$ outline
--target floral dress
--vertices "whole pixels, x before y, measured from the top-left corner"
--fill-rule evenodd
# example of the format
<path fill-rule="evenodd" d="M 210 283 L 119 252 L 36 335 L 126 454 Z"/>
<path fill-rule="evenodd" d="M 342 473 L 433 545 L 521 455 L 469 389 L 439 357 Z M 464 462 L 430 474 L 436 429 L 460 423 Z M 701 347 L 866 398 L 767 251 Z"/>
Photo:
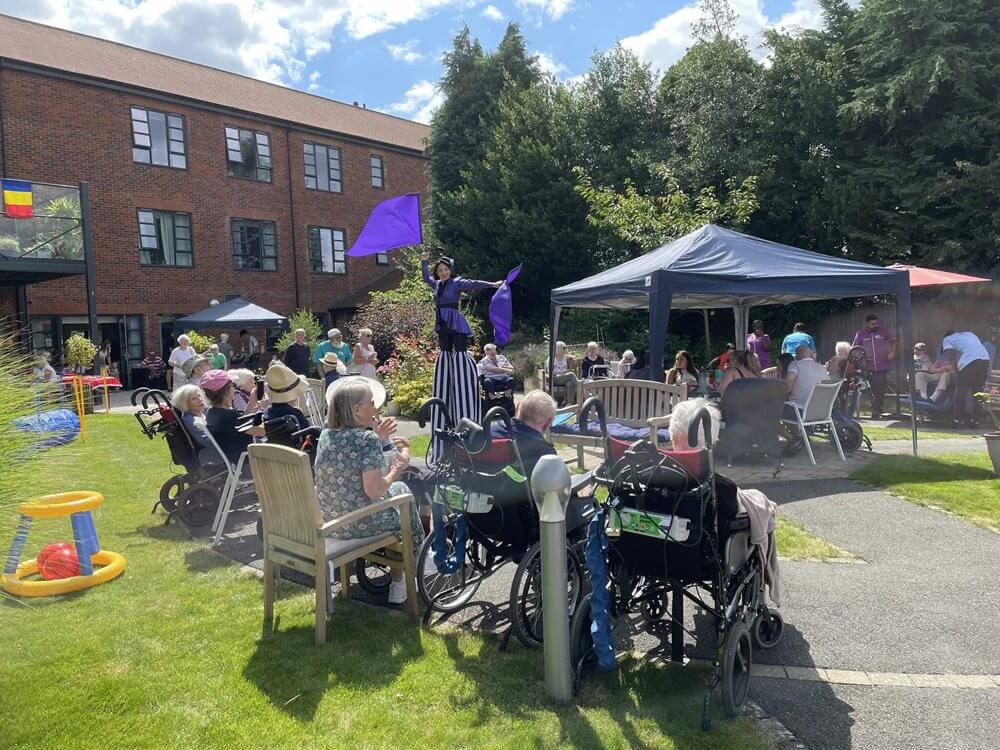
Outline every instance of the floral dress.
<path fill-rule="evenodd" d="M 383 473 L 389 468 L 378 437 L 370 430 L 356 427 L 333 430 L 325 428 L 320 437 L 315 462 L 315 478 L 317 494 L 325 522 L 370 505 L 374 502 L 365 495 L 362 482 L 362 472 L 375 469 Z M 330 536 L 340 539 L 354 539 L 401 531 L 400 517 L 395 509 L 388 509 L 333 531 Z M 416 506 L 412 503 L 409 508 L 413 544 L 416 553 L 423 540 L 424 534 Z M 394 482 L 384 497 L 388 497 L 411 492 L 404 482 Z"/>

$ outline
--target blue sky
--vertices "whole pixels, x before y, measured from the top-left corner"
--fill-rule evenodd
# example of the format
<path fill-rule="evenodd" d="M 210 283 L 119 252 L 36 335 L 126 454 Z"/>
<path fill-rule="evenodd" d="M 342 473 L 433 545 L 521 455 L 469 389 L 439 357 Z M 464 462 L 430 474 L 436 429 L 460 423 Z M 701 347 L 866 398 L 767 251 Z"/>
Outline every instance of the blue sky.
<path fill-rule="evenodd" d="M 632 0 L 624 3 L 595 0 L 32 0 L 0 0 L 0 12 L 36 20 L 250 75 L 344 101 L 366 102 L 367 106 L 425 122 L 441 100 L 435 86 L 441 74 L 440 58 L 464 23 L 487 48 L 495 46 L 509 21 L 518 21 L 533 53 L 539 54 L 543 67 L 560 79 L 570 79 L 586 71 L 592 53 L 609 49 L 619 41 L 661 69 L 676 60 L 690 43 L 690 25 L 697 17 L 696 0 Z M 816 27 L 821 22 L 815 0 L 730 0 L 739 17 L 738 28 L 761 57 L 760 32 L 765 26 Z"/>

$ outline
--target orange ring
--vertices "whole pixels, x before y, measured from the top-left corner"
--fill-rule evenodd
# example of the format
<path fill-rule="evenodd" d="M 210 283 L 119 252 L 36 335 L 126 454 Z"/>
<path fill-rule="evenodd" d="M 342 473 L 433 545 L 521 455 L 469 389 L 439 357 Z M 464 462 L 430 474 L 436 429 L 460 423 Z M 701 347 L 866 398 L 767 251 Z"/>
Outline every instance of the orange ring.
<path fill-rule="evenodd" d="M 77 491 L 48 495 L 32 499 L 20 505 L 20 513 L 35 518 L 55 518 L 68 516 L 80 512 L 92 510 L 100 506 L 103 501 L 103 496 L 99 493 L 91 491 Z"/>
<path fill-rule="evenodd" d="M 74 592 L 108 582 L 121 574 L 125 569 L 125 558 L 118 553 L 101 550 L 91 556 L 92 563 L 99 567 L 90 575 L 82 575 L 53 580 L 21 580 L 38 572 L 37 558 L 21 563 L 14 574 L 0 575 L 0 588 L 11 594 L 24 597 L 33 597 L 50 596 Z"/>

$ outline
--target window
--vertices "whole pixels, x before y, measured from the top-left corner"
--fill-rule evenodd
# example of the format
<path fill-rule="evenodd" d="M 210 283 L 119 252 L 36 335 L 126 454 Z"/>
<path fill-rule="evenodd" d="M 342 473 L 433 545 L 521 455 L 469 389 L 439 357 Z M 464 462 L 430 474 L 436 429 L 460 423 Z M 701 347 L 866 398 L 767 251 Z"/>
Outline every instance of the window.
<path fill-rule="evenodd" d="M 333 192 L 342 192 L 341 169 L 341 155 L 340 148 L 304 143 L 304 152 L 305 183 L 307 188 Z"/>
<path fill-rule="evenodd" d="M 314 227 L 309 227 L 309 255 L 312 272 L 346 274 L 346 259 L 345 236 L 344 230 Z"/>
<path fill-rule="evenodd" d="M 375 254 L 375 260 L 377 265 L 389 265 L 388 253 L 381 252 Z"/>
<path fill-rule="evenodd" d="M 370 159 L 371 169 L 371 183 L 373 188 L 384 188 L 384 168 L 382 156 L 371 155 Z"/>
<path fill-rule="evenodd" d="M 191 218 L 189 214 L 143 209 L 138 209 L 138 213 L 140 263 L 144 265 L 175 266 L 193 266 L 191 231 Z"/>
<path fill-rule="evenodd" d="M 126 329 L 126 349 L 128 359 L 135 360 L 141 360 L 144 358 L 143 347 L 143 317 L 140 315 L 125 315 Z"/>
<path fill-rule="evenodd" d="M 275 271 L 277 266 L 275 226 L 274 222 L 232 219 L 233 254 L 235 267 L 239 269 Z"/>
<path fill-rule="evenodd" d="M 227 170 L 229 176 L 266 182 L 271 182 L 272 176 L 271 154 L 268 134 L 245 129 L 226 126 L 225 130 L 227 155 Z"/>
<path fill-rule="evenodd" d="M 132 137 L 132 152 L 134 162 L 185 169 L 186 165 L 184 127 L 184 119 L 181 115 L 170 114 L 143 108 L 131 107 Z"/>

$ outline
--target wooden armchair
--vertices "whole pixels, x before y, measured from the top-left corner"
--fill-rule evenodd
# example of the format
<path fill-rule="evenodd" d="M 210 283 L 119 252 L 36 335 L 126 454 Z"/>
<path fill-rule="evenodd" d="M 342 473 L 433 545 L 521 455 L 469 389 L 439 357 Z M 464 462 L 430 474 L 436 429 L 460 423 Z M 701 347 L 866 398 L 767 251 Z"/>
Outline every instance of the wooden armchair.
<path fill-rule="evenodd" d="M 284 446 L 263 444 L 249 446 L 248 452 L 263 515 L 264 612 L 265 622 L 272 622 L 278 570 L 285 566 L 315 577 L 315 617 L 316 645 L 322 645 L 326 639 L 326 617 L 333 604 L 330 590 L 332 569 L 340 568 L 341 596 L 347 597 L 349 589 L 349 566 L 360 558 L 371 558 L 394 569 L 403 569 L 407 584 L 407 611 L 414 623 L 418 619 L 414 556 L 408 507 L 413 500 L 412 495 L 406 494 L 379 501 L 328 522 L 323 521 L 307 454 Z M 343 540 L 328 537 L 329 532 L 389 508 L 400 508 L 401 531 L 357 539 Z M 377 554 L 383 550 L 396 553 L 392 555 Z"/>
<path fill-rule="evenodd" d="M 686 385 L 671 385 L 659 382 L 635 379 L 606 379 L 580 383 L 579 398 L 580 405 L 593 395 L 602 400 L 609 423 L 616 423 L 633 428 L 650 428 L 650 442 L 658 446 L 658 430 L 669 426 L 671 409 L 678 403 L 687 399 L 688 391 Z M 550 434 L 553 442 L 577 447 L 577 461 L 583 468 L 585 447 L 596 447 L 601 445 L 601 438 L 593 435 L 554 433 Z M 580 407 L 573 405 L 557 410 L 557 414 L 575 412 Z"/>

